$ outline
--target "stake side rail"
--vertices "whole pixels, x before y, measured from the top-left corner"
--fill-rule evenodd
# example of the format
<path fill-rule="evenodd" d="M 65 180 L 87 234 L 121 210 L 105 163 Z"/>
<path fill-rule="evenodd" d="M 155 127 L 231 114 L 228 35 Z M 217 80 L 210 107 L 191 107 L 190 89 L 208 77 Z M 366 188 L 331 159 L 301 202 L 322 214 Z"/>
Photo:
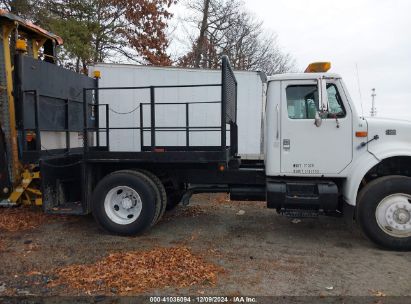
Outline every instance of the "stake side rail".
<path fill-rule="evenodd" d="M 101 103 L 97 105 L 91 105 L 91 107 L 105 107 L 106 122 L 105 126 L 92 127 L 84 126 L 87 134 L 94 133 L 99 134 L 99 138 L 103 138 L 100 133 L 106 133 L 106 143 L 109 143 L 109 135 L 110 131 L 121 130 L 134 130 L 139 131 L 140 143 L 140 151 L 136 152 L 130 151 L 111 151 L 110 145 L 106 145 L 106 149 L 99 149 L 95 150 L 94 147 L 84 146 L 84 153 L 87 153 L 87 159 L 96 161 L 99 159 L 118 161 L 127 160 L 142 160 L 149 161 L 150 159 L 165 162 L 185 161 L 192 162 L 226 162 L 230 156 L 230 146 L 195 146 L 190 143 L 190 134 L 197 132 L 219 132 L 222 139 L 226 136 L 225 132 L 231 132 L 231 123 L 227 127 L 226 119 L 222 120 L 220 125 L 212 125 L 194 126 L 190 125 L 190 110 L 192 105 L 203 104 L 218 104 L 223 105 L 223 101 L 202 101 L 180 102 L 156 102 L 155 94 L 157 89 L 188 88 L 215 87 L 222 87 L 222 84 L 201 84 L 197 85 L 178 85 L 138 87 L 107 87 L 84 89 L 94 91 L 97 97 L 100 91 L 115 90 L 149 90 L 150 94 L 150 102 L 141 102 L 133 111 L 139 112 L 137 116 L 141 119 L 135 126 L 127 127 L 114 127 L 110 122 L 109 113 L 111 110 L 109 104 Z M 185 122 L 184 126 L 158 126 L 156 123 L 156 111 L 161 107 L 166 107 L 169 106 L 181 106 L 181 110 L 184 111 Z M 178 146 L 165 146 L 157 143 L 157 136 L 160 132 L 164 133 L 181 132 L 185 132 L 185 144 Z M 163 153 L 160 157 L 145 153 Z M 146 143 L 145 134 L 149 133 L 149 144 Z M 144 119 L 147 112 L 150 118 L 148 122 Z M 100 110 L 93 110 L 98 113 L 102 116 Z"/>

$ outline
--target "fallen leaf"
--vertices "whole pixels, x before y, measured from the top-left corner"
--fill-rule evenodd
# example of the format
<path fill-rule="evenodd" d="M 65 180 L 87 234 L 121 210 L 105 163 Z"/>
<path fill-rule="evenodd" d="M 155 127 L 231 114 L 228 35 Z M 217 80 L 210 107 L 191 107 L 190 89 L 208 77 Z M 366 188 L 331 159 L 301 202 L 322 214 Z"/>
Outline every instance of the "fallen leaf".
<path fill-rule="evenodd" d="M 385 297 L 386 295 L 384 292 L 376 290 L 370 290 L 370 291 L 374 296 L 379 297 Z"/>
<path fill-rule="evenodd" d="M 40 275 L 43 273 L 36 271 L 31 271 L 27 273 L 27 276 L 31 276 Z"/>
<path fill-rule="evenodd" d="M 79 265 L 71 265 L 64 267 L 58 268 L 51 274 L 57 277 L 55 280 L 49 283 L 49 287 L 54 287 L 64 285 L 86 293 L 104 293 L 109 294 L 115 290 L 119 295 L 130 294 L 136 294 L 157 288 L 164 288 L 167 286 L 181 288 L 199 284 L 216 284 L 218 275 L 224 272 L 222 268 L 206 261 L 203 256 L 199 255 L 193 254 L 189 248 L 183 247 L 161 248 L 157 248 L 147 251 L 138 251 L 114 253 L 109 255 L 93 264 Z"/>

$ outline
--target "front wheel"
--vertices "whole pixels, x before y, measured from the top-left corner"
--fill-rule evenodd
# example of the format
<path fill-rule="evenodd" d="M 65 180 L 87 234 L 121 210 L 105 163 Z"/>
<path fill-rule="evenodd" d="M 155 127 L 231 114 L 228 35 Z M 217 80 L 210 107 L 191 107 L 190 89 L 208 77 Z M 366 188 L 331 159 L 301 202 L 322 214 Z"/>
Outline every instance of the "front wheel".
<path fill-rule="evenodd" d="M 366 185 L 361 191 L 358 198 L 357 207 L 357 218 L 362 229 L 367 236 L 373 241 L 384 248 L 396 250 L 411 250 L 411 178 L 402 176 L 386 176 L 375 180 Z"/>

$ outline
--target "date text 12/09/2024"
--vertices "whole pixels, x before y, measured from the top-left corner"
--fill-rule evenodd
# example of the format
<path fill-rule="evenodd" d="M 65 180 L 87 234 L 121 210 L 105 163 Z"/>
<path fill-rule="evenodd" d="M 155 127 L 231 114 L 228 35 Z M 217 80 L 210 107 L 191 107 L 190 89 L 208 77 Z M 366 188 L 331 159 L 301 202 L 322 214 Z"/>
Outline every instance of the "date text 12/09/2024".
<path fill-rule="evenodd" d="M 216 297 L 208 296 L 182 297 L 163 296 L 159 296 L 155 297 L 150 297 L 150 303 L 229 303 L 227 302 L 234 303 L 257 303 L 257 299 L 254 297 L 234 296 L 236 297 L 214 296 Z"/>

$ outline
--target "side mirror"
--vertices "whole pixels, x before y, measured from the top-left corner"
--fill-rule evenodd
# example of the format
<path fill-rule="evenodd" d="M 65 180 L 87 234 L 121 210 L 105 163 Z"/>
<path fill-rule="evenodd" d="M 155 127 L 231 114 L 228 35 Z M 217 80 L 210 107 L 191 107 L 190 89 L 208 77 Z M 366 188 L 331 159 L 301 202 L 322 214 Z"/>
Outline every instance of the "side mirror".
<path fill-rule="evenodd" d="M 316 127 L 320 127 L 322 123 L 322 119 L 319 112 L 316 112 L 315 116 L 315 120 L 314 125 L 315 123 Z"/>

